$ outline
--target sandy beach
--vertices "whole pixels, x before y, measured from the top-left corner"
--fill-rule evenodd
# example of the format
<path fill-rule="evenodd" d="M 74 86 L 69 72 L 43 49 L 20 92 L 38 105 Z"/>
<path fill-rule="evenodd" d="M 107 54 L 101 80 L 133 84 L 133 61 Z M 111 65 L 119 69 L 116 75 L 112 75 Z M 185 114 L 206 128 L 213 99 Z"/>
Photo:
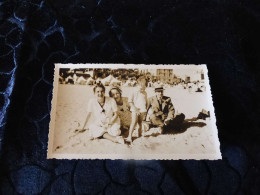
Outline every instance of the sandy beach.
<path fill-rule="evenodd" d="M 215 154 L 218 147 L 218 143 L 216 143 L 216 133 L 212 127 L 212 119 L 208 118 L 205 120 L 199 120 L 192 122 L 186 121 L 184 131 L 154 136 L 149 136 L 142 138 L 136 138 L 131 146 L 114 143 L 105 139 L 90 140 L 88 129 L 84 131 L 81 130 L 87 113 L 87 106 L 89 99 L 93 97 L 93 91 L 91 86 L 87 85 L 67 85 L 59 84 L 58 89 L 58 94 L 56 108 L 53 148 L 53 154 L 117 154 L 119 159 L 125 155 L 129 158 L 142 154 L 166 154 L 170 155 L 187 154 Z M 205 92 L 200 92 L 200 93 L 184 89 L 180 86 L 165 89 L 164 95 L 171 97 L 177 113 L 184 113 L 187 119 L 189 119 L 197 116 L 201 109 L 210 110 L 210 106 Z M 130 92 L 135 88 L 131 87 L 122 87 L 123 94 L 126 98 Z M 149 97 L 154 95 L 154 88 L 147 88 L 146 90 Z M 106 97 L 108 92 L 110 87 L 106 87 Z"/>

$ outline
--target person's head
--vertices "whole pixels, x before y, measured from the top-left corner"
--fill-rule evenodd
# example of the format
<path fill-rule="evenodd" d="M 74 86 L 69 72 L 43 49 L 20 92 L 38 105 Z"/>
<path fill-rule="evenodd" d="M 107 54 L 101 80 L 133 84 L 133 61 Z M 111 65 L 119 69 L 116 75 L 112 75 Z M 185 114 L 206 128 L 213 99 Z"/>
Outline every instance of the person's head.
<path fill-rule="evenodd" d="M 101 99 L 105 97 L 105 87 L 103 86 L 104 85 L 99 83 L 95 85 L 93 89 L 95 96 L 99 99 Z"/>
<path fill-rule="evenodd" d="M 145 76 L 140 76 L 137 81 L 138 85 L 142 88 L 140 89 L 145 89 L 147 87 L 147 83 L 148 84 L 146 79 Z"/>
<path fill-rule="evenodd" d="M 162 85 L 158 85 L 156 86 L 155 87 L 155 93 L 157 98 L 160 99 L 163 97 L 164 93 L 164 89 Z"/>
<path fill-rule="evenodd" d="M 114 98 L 117 103 L 120 102 L 122 96 L 122 92 L 118 87 L 114 87 L 110 89 L 109 94 L 110 97 Z"/>

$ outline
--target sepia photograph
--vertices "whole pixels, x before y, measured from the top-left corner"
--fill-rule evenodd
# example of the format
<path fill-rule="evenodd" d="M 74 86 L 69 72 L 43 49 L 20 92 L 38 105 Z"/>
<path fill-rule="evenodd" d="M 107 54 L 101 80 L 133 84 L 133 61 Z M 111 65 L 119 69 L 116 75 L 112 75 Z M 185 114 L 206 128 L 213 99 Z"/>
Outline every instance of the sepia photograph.
<path fill-rule="evenodd" d="M 96 64 L 55 64 L 53 96 L 48 148 L 48 158 L 67 159 L 134 159 L 139 160 L 162 159 L 208 159 L 212 160 L 221 159 L 216 121 L 209 83 L 207 65 L 152 65 Z"/>

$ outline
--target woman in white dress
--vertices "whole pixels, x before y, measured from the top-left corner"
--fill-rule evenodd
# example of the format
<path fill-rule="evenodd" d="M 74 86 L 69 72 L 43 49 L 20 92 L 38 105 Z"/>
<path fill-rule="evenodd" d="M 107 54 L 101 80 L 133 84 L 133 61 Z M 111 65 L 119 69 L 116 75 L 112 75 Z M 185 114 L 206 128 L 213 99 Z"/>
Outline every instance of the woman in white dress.
<path fill-rule="evenodd" d="M 100 138 L 102 137 L 106 139 L 110 140 L 114 142 L 123 144 L 124 143 L 124 139 L 120 136 L 121 132 L 120 127 L 120 119 L 118 118 L 117 109 L 117 105 L 114 99 L 109 97 L 105 97 L 105 87 L 101 84 L 97 84 L 93 89 L 95 96 L 95 98 L 91 99 L 90 100 L 88 104 L 88 111 L 85 123 L 83 127 L 83 130 L 86 125 L 87 125 L 91 115 L 95 116 L 94 117 L 94 121 L 91 125 L 90 123 L 89 128 L 91 137 L 96 138 Z"/>

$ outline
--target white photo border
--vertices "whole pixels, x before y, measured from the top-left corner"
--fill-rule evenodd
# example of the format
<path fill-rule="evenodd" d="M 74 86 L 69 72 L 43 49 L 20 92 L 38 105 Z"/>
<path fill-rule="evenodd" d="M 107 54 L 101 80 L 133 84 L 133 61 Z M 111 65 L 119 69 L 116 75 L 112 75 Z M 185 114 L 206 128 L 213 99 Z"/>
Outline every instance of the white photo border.
<path fill-rule="evenodd" d="M 218 132 L 216 124 L 215 109 L 214 109 L 211 91 L 208 74 L 208 70 L 206 64 L 193 65 L 187 64 L 178 64 L 174 65 L 170 64 L 157 65 L 143 64 L 100 64 L 74 64 L 70 63 L 68 64 L 56 63 L 55 66 L 53 88 L 53 97 L 51 103 L 52 107 L 51 109 L 49 129 L 49 136 L 47 154 L 47 159 L 109 159 L 116 160 L 114 159 L 133 160 L 177 160 L 181 159 L 186 160 L 214 160 L 223 159 L 220 151 L 220 143 L 218 137 Z M 60 69 L 63 68 L 79 69 L 82 68 L 90 68 L 127 69 L 165 69 L 196 69 L 199 67 L 204 71 L 204 77 L 206 88 L 206 94 L 210 105 L 210 109 L 211 125 L 213 129 L 215 146 L 216 146 L 216 153 L 209 154 L 211 153 L 202 154 L 204 153 L 194 154 L 179 154 L 175 153 L 155 154 L 157 153 L 149 154 L 136 154 L 132 153 L 126 154 L 119 154 L 115 153 L 105 154 L 100 153 L 90 154 L 82 154 L 68 153 L 64 154 L 58 153 L 53 153 L 54 133 L 56 110 L 58 90 L 59 78 Z"/>

